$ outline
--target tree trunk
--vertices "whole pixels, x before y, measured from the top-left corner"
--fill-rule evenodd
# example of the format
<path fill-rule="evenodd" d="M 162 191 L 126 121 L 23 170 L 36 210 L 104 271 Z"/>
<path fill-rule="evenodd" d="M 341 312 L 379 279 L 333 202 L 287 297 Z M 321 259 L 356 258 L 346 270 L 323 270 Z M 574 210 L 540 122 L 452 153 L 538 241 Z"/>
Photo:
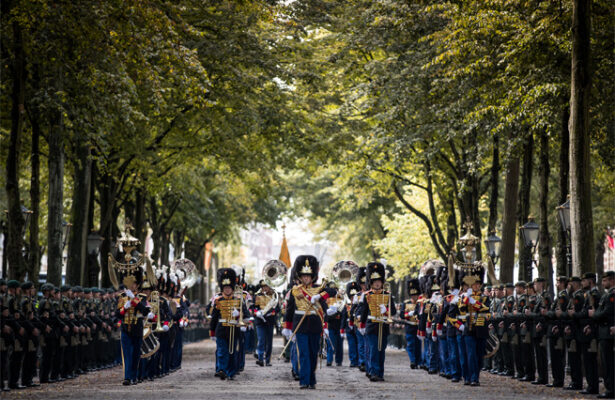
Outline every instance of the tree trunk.
<path fill-rule="evenodd" d="M 565 106 L 562 115 L 562 125 L 560 135 L 559 175 L 558 180 L 559 191 L 558 196 L 558 205 L 564 204 L 567 199 L 569 191 L 569 133 L 568 129 L 569 115 L 569 108 Z M 556 250 L 557 272 L 557 276 L 569 276 L 567 258 L 567 248 L 568 234 L 560 222 L 558 216 L 558 234 Z"/>
<path fill-rule="evenodd" d="M 6 164 L 6 186 L 8 209 L 8 243 L 5 249 L 10 270 L 9 276 L 14 279 L 23 280 L 26 272 L 26 265 L 23 253 L 23 233 L 25 221 L 22 213 L 18 179 L 19 167 L 19 159 L 21 147 L 21 136 L 23 128 L 23 122 L 25 111 L 25 57 L 22 40 L 22 32 L 18 22 L 13 21 L 13 48 L 14 56 L 11 101 L 11 127 L 8 152 Z"/>
<path fill-rule="evenodd" d="M 491 187 L 489 205 L 489 209 L 488 234 L 496 231 L 496 227 L 498 214 L 498 209 L 497 209 L 499 193 L 499 172 L 500 168 L 499 155 L 499 140 L 497 135 L 494 135 L 493 140 L 493 152 L 491 170 L 490 183 Z"/>
<path fill-rule="evenodd" d="M 48 224 L 47 281 L 57 286 L 61 285 L 62 281 L 63 253 L 62 243 L 63 235 L 63 188 L 64 166 L 63 132 L 62 109 L 53 110 L 53 118 L 48 137 L 49 154 L 48 163 L 49 178 L 48 213 Z"/>
<path fill-rule="evenodd" d="M 605 242 L 605 237 L 606 233 L 603 231 L 599 236 L 596 242 L 596 247 L 595 260 L 596 270 L 598 283 L 604 275 L 604 264 Z"/>
<path fill-rule="evenodd" d="M 85 270 L 87 246 L 87 237 L 89 233 L 89 217 L 91 174 L 91 169 L 92 161 L 90 155 L 89 143 L 81 137 L 80 141 L 77 145 L 76 151 L 77 159 L 74 164 L 74 184 L 71 217 L 72 226 L 68 249 L 67 272 L 67 281 L 72 285 L 89 285 L 90 283 L 82 274 Z"/>
<path fill-rule="evenodd" d="M 539 235 L 539 264 L 538 268 L 539 276 L 545 278 L 549 286 L 553 280 L 552 256 L 551 251 L 552 240 L 549 231 L 549 225 L 548 221 L 550 213 L 548 206 L 548 188 L 550 172 L 549 157 L 549 144 L 547 131 L 543 131 L 540 136 L 540 164 L 539 173 L 540 177 L 539 208 L 539 224 L 540 228 Z"/>
<path fill-rule="evenodd" d="M 499 279 L 503 282 L 513 282 L 515 255 L 516 227 L 516 214 L 518 195 L 520 159 L 516 157 L 511 159 L 507 162 L 503 211 L 502 241 L 500 255 L 500 274 Z"/>
<path fill-rule="evenodd" d="M 518 213 L 518 223 L 520 227 L 527 222 L 530 211 L 530 194 L 533 169 L 533 160 L 534 144 L 533 135 L 529 133 L 524 148 L 523 161 L 519 194 Z M 532 280 L 532 271 L 533 263 L 522 261 L 525 260 L 532 260 L 531 248 L 525 246 L 520 230 L 519 231 L 519 261 L 518 279 L 528 282 Z"/>
<path fill-rule="evenodd" d="M 29 231 L 30 235 L 29 242 L 29 253 L 28 251 L 29 262 L 28 275 L 30 280 L 37 282 L 40 270 L 41 250 L 39 242 L 40 198 L 40 152 L 39 152 L 41 132 L 38 116 L 34 115 L 30 119 L 32 128 L 31 149 L 31 175 L 30 198 L 30 205 L 32 213 L 30 217 L 29 225 Z M 33 112 L 38 113 L 38 109 Z"/>
<path fill-rule="evenodd" d="M 591 4 L 590 0 L 573 0 L 571 92 L 569 130 L 570 132 L 570 195 L 571 231 L 573 274 L 578 275 L 595 270 L 593 219 L 591 197 L 590 135 L 589 124 L 589 102 L 591 86 L 590 51 L 590 40 L 591 26 L 590 22 Z"/>
<path fill-rule="evenodd" d="M 139 239 L 141 243 L 141 247 L 140 251 L 145 252 L 145 243 L 147 235 L 146 223 L 145 210 L 145 206 L 146 196 L 144 188 L 138 188 L 136 195 L 135 204 L 136 208 L 135 213 L 135 236 Z"/>

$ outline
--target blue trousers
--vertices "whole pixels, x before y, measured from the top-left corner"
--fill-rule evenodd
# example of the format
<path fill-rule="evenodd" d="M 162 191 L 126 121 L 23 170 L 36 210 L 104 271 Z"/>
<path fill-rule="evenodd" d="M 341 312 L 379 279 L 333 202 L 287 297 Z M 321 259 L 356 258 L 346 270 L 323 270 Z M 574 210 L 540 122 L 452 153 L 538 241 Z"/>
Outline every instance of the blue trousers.
<path fill-rule="evenodd" d="M 229 339 L 225 338 L 216 337 L 216 343 L 217 347 L 216 352 L 218 366 L 219 370 L 224 372 L 229 378 L 235 375 L 237 371 L 236 364 L 236 359 L 235 354 L 229 354 Z M 235 352 L 237 352 L 237 346 L 235 346 Z"/>
<path fill-rule="evenodd" d="M 440 356 L 440 371 L 448 376 L 450 373 L 450 369 L 448 361 L 449 357 L 448 352 L 448 346 L 447 337 L 445 335 L 438 337 L 438 344 Z"/>
<path fill-rule="evenodd" d="M 258 339 L 257 350 L 259 360 L 269 363 L 271 358 L 273 337 L 274 326 L 270 324 L 263 325 L 256 325 Z"/>
<path fill-rule="evenodd" d="M 170 344 L 170 337 L 168 331 L 160 334 L 160 346 L 159 351 L 161 354 L 161 374 L 165 374 L 169 372 L 171 351 Z"/>
<path fill-rule="evenodd" d="M 367 341 L 369 357 L 369 364 L 368 371 L 370 375 L 374 376 L 383 377 L 384 371 L 385 352 L 387 344 L 388 335 L 383 335 L 382 341 L 381 350 L 378 350 L 378 334 L 369 334 L 365 336 Z"/>
<path fill-rule="evenodd" d="M 121 331 L 121 342 L 124 376 L 124 380 L 136 380 L 137 376 L 140 357 L 140 350 L 142 339 L 142 335 L 131 336 L 123 331 Z"/>
<path fill-rule="evenodd" d="M 465 382 L 471 382 L 470 377 L 467 356 L 466 347 L 464 337 L 465 336 L 461 334 L 456 335 L 459 353 L 459 361 L 461 369 L 461 375 Z"/>
<path fill-rule="evenodd" d="M 365 365 L 366 363 L 366 348 L 365 337 L 357 330 L 356 334 L 357 338 L 358 346 L 358 356 L 359 364 L 361 365 Z"/>
<path fill-rule="evenodd" d="M 347 342 L 348 346 L 349 361 L 351 366 L 359 366 L 359 361 L 358 342 L 357 333 L 353 330 L 348 330 L 346 333 Z"/>
<path fill-rule="evenodd" d="M 425 339 L 429 344 L 429 362 L 428 366 L 430 371 L 438 371 L 440 367 L 439 362 L 440 357 L 439 350 L 439 344 L 437 341 L 435 342 L 429 338 Z"/>
<path fill-rule="evenodd" d="M 406 344 L 406 351 L 408 355 L 411 364 L 417 365 L 417 361 L 420 362 L 421 354 L 421 344 L 419 339 L 418 339 L 416 334 L 405 334 Z"/>
<path fill-rule="evenodd" d="M 449 372 L 453 379 L 461 379 L 461 369 L 459 361 L 459 351 L 457 343 L 457 336 L 450 336 L 447 338 L 448 346 L 448 354 L 449 358 L 448 360 L 449 368 Z"/>
<path fill-rule="evenodd" d="M 300 385 L 316 385 L 315 371 L 317 366 L 317 362 L 320 349 L 320 334 L 316 333 L 296 333 L 297 343 L 299 350 L 299 369 Z"/>
<path fill-rule="evenodd" d="M 298 364 L 297 347 L 297 343 L 295 342 L 290 344 L 289 343 L 290 349 L 290 358 L 292 370 L 298 375 L 299 371 Z"/>
<path fill-rule="evenodd" d="M 254 337 L 256 332 L 255 329 L 252 329 L 248 328 L 248 329 L 245 333 L 245 352 L 248 353 L 253 353 L 255 350 L 254 341 Z"/>
<path fill-rule="evenodd" d="M 183 336 L 184 328 L 177 328 L 175 339 L 172 350 L 171 365 L 170 364 L 171 369 L 176 369 L 180 367 L 181 363 L 183 347 Z"/>
<path fill-rule="evenodd" d="M 343 357 L 343 340 L 339 330 L 329 330 L 329 340 L 325 339 L 327 343 L 327 364 L 332 363 L 334 358 L 336 365 L 342 365 Z"/>
<path fill-rule="evenodd" d="M 421 358 L 421 366 L 429 367 L 429 340 L 426 336 L 422 341 L 422 345 Z"/>
<path fill-rule="evenodd" d="M 469 335 L 464 336 L 464 340 L 466 347 L 467 361 L 469 378 L 471 382 L 478 382 L 479 374 L 479 363 L 477 355 L 476 341 L 476 337 Z"/>
<path fill-rule="evenodd" d="M 244 332 L 241 332 L 240 328 L 235 328 L 235 335 L 237 343 L 237 348 L 235 352 L 235 364 L 238 370 L 243 370 L 245 363 L 245 336 Z"/>

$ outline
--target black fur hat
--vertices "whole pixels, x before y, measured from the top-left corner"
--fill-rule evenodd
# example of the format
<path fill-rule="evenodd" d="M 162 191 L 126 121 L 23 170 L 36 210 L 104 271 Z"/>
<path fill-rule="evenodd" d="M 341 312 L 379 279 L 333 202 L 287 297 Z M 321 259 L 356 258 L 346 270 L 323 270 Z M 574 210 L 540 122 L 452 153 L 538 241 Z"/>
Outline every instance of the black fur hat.
<path fill-rule="evenodd" d="M 218 285 L 221 290 L 226 286 L 230 286 L 234 288 L 236 284 L 237 276 L 235 270 L 231 268 L 223 268 L 218 270 L 217 279 Z"/>
<path fill-rule="evenodd" d="M 482 263 L 479 261 L 469 266 L 464 266 L 461 271 L 459 277 L 460 283 L 466 284 L 466 285 L 470 286 L 474 283 L 478 282 L 479 283 L 483 283 L 485 273 L 485 269 Z"/>
<path fill-rule="evenodd" d="M 349 282 L 346 286 L 346 292 L 349 298 L 352 299 L 353 296 L 361 291 L 360 285 L 356 282 Z"/>
<path fill-rule="evenodd" d="M 420 284 L 419 286 L 419 281 L 417 278 L 413 278 L 407 281 L 407 291 L 409 296 L 416 295 L 420 295 L 421 293 Z"/>
<path fill-rule="evenodd" d="M 369 285 L 376 280 L 380 280 L 384 283 L 386 279 L 386 275 L 385 268 L 383 264 L 379 262 L 370 262 L 367 266 L 367 280 Z"/>
<path fill-rule="evenodd" d="M 315 281 L 318 279 L 319 267 L 319 263 L 315 256 L 309 255 L 301 255 L 296 258 L 293 266 L 298 276 L 305 275 L 311 275 L 313 280 Z"/>
<path fill-rule="evenodd" d="M 366 267 L 360 267 L 358 270 L 357 276 L 356 279 L 356 283 L 360 284 L 364 284 L 367 285 L 367 271 Z"/>

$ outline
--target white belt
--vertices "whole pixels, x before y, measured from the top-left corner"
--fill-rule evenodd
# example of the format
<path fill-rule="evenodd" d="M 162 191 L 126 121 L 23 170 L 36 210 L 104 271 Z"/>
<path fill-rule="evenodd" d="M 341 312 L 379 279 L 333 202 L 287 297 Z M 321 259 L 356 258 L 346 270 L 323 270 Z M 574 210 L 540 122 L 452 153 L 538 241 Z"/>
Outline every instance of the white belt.
<path fill-rule="evenodd" d="M 457 317 L 459 318 L 457 319 L 464 320 L 467 318 L 467 315 L 461 315 Z"/>
<path fill-rule="evenodd" d="M 409 325 L 416 325 L 419 323 L 415 322 L 408 322 Z"/>
<path fill-rule="evenodd" d="M 377 317 L 370 315 L 368 315 L 368 320 L 372 320 L 376 322 L 388 322 L 388 319 L 385 317 Z"/>
<path fill-rule="evenodd" d="M 298 310 L 296 310 L 295 313 L 297 315 L 302 315 L 306 314 L 306 312 L 306 311 Z M 307 313 L 309 315 L 316 315 L 316 311 L 310 310 L 311 311 L 307 311 Z"/>
<path fill-rule="evenodd" d="M 219 319 L 218 322 L 227 323 L 227 324 L 231 324 L 235 325 L 239 323 L 238 322 L 237 320 L 233 320 Z"/>

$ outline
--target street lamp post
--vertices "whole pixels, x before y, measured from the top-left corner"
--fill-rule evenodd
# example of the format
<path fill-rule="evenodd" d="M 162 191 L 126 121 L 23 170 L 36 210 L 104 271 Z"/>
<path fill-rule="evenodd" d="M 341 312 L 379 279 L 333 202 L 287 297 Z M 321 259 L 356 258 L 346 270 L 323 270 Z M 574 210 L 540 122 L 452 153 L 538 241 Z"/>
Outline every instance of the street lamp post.
<path fill-rule="evenodd" d="M 570 202 L 568 198 L 565 202 L 557 207 L 558 216 L 562 227 L 566 233 L 566 259 L 567 263 L 568 275 L 570 278 L 572 275 L 572 263 L 571 250 L 570 213 Z"/>
<path fill-rule="evenodd" d="M 81 280 L 81 284 L 85 286 L 85 268 L 86 262 L 93 261 L 97 261 L 101 246 L 105 238 L 93 231 L 87 235 L 87 252 L 88 254 L 87 261 L 82 263 Z M 89 279 L 88 282 L 89 285 Z"/>
<path fill-rule="evenodd" d="M 488 254 L 490 258 L 495 270 L 495 265 L 496 265 L 500 255 L 501 243 L 502 241 L 500 237 L 496 235 L 493 230 L 489 235 L 484 242 L 486 246 Z"/>
<path fill-rule="evenodd" d="M 529 276 L 531 279 L 531 270 L 534 262 L 533 255 L 538 244 L 539 228 L 538 224 L 534 220 L 533 216 L 530 216 L 527 223 L 520 227 L 520 231 L 524 242 L 525 250 L 525 263 L 526 279 L 529 270 Z"/>

